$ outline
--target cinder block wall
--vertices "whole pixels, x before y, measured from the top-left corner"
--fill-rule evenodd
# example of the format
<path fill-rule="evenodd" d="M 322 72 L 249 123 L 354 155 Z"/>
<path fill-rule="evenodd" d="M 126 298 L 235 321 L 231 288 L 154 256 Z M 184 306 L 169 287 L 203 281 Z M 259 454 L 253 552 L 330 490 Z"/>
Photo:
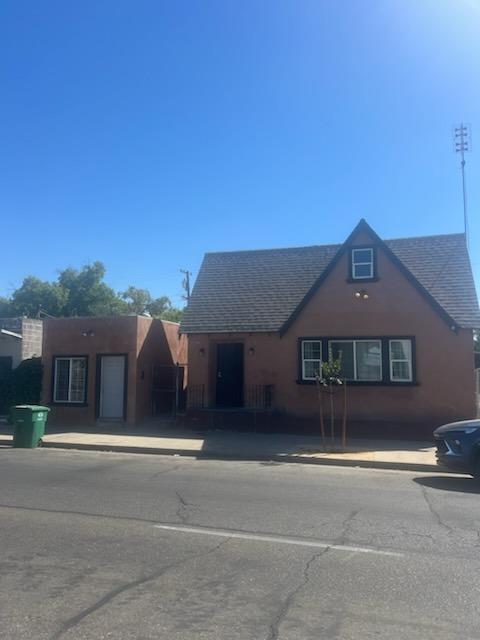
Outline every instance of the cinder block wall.
<path fill-rule="evenodd" d="M 38 357 L 42 356 L 43 321 L 36 319 L 24 318 L 22 320 L 22 360 L 27 358 Z"/>

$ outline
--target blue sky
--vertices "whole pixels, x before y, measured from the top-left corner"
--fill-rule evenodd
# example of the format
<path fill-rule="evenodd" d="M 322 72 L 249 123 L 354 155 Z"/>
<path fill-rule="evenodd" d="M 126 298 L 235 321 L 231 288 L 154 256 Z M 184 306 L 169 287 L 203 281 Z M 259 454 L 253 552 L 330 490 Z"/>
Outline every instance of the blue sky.
<path fill-rule="evenodd" d="M 100 259 L 107 265 L 107 282 L 120 291 L 133 283 L 180 303 L 182 267 L 197 273 L 204 252 L 342 242 L 362 216 L 384 237 L 460 232 L 463 228 L 459 159 L 453 152 L 451 127 L 461 119 L 472 124 L 474 150 L 467 158 L 472 263 L 480 281 L 480 150 L 475 152 L 476 133 L 480 134 L 480 0 L 217 0 L 160 1 L 85 0 L 81 2 L 5 0 L 0 4 L 1 97 L 0 104 L 0 217 L 3 243 L 0 295 L 7 295 L 29 274 L 53 280 L 58 269 Z"/>

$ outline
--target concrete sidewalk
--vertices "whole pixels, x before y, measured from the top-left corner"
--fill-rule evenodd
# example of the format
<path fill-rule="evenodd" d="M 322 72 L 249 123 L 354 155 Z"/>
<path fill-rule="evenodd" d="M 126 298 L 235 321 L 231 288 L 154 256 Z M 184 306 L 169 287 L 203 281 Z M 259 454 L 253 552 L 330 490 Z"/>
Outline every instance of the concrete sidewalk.
<path fill-rule="evenodd" d="M 198 433 L 173 427 L 167 430 L 133 429 L 123 433 L 116 432 L 74 431 L 58 430 L 43 437 L 43 447 L 55 448 L 189 456 L 198 458 L 272 461 L 296 463 L 325 464 L 378 468 L 403 469 L 417 471 L 445 471 L 437 466 L 435 458 L 435 449 L 431 443 L 426 442 L 375 440 L 349 440 L 347 452 L 336 452 L 323 453 L 321 438 L 283 434 L 242 433 L 231 431 L 207 431 Z M 0 435 L 0 444 L 11 445 L 12 435 Z"/>

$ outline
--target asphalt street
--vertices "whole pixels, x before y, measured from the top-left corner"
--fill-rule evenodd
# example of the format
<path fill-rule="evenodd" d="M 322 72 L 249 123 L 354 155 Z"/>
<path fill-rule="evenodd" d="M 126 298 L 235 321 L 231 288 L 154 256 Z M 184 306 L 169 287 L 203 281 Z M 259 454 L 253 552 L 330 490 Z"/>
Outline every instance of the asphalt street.
<path fill-rule="evenodd" d="M 0 449 L 0 638 L 5 639 L 68 640 L 130 639 L 211 640 L 396 639 L 414 640 L 480 638 L 480 494 L 475 482 L 468 477 L 276 463 L 203 461 L 186 458 L 47 450 L 16 450 Z"/>

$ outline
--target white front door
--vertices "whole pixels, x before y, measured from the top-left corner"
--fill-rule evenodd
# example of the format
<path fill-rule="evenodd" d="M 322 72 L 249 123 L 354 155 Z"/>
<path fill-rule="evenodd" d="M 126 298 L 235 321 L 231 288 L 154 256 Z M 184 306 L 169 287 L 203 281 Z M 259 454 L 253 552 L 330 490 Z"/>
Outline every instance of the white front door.
<path fill-rule="evenodd" d="M 125 356 L 121 355 L 115 356 L 101 356 L 100 367 L 100 391 L 99 418 L 114 419 L 122 419 L 124 415 L 125 369 Z"/>

